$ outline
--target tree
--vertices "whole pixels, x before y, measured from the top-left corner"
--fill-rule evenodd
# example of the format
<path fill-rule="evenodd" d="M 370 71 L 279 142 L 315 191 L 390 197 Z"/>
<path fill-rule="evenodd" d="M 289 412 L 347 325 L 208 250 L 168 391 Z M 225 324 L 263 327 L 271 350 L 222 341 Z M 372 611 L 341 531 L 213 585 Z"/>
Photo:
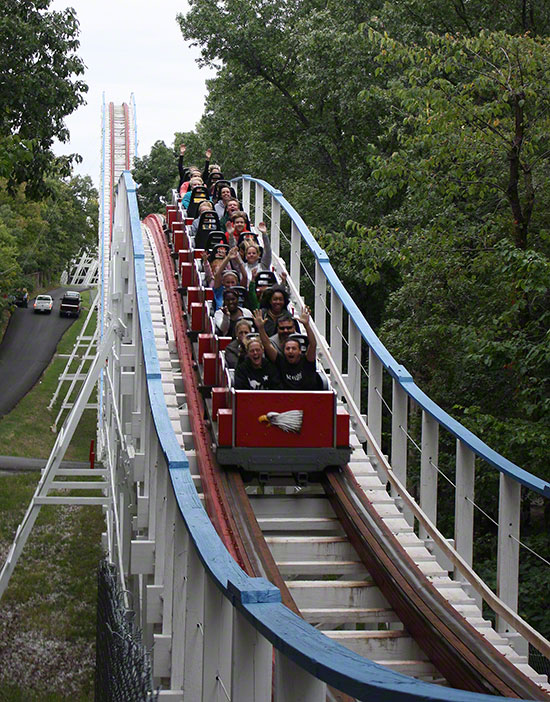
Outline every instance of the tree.
<path fill-rule="evenodd" d="M 430 35 L 422 46 L 399 43 L 387 36 L 369 31 L 369 39 L 379 43 L 379 72 L 389 69 L 386 93 L 393 106 L 384 117 L 387 145 L 393 135 L 393 150 L 371 147 L 369 159 L 381 198 L 393 201 L 395 207 L 376 227 L 352 226 L 353 244 L 374 262 L 365 278 L 371 281 L 372 269 L 392 265 L 400 270 L 401 286 L 390 295 L 381 334 L 397 357 L 408 366 L 428 393 L 511 459 L 542 475 L 548 477 L 545 455 L 550 415 L 550 357 L 547 351 L 547 332 L 550 320 L 550 205 L 547 163 L 550 156 L 549 123 L 550 94 L 543 78 L 549 69 L 550 45 L 549 40 L 482 32 L 474 38 Z"/>
<path fill-rule="evenodd" d="M 27 182 L 27 194 L 34 197 L 46 193 L 45 176 L 53 169 L 65 176 L 70 175 L 70 165 L 73 157 L 56 158 L 51 150 L 54 138 L 66 143 L 69 134 L 64 124 L 64 118 L 84 102 L 83 95 L 87 90 L 85 83 L 77 78 L 84 73 L 84 64 L 75 52 L 78 48 L 78 24 L 74 10 L 48 11 L 50 0 L 4 0 L 0 5 L 0 43 L 2 50 L 0 57 L 0 177 L 6 178 L 11 189 L 21 182 Z"/>
<path fill-rule="evenodd" d="M 174 151 L 166 146 L 164 142 L 159 140 L 152 146 L 150 154 L 136 160 L 132 174 L 139 187 L 137 191 L 138 204 L 142 218 L 151 213 L 164 212 L 165 207 L 171 200 L 171 189 L 176 187 L 178 182 L 177 164 Z"/>
<path fill-rule="evenodd" d="M 383 107 L 375 101 L 367 107 L 357 99 L 359 88 L 377 80 L 372 71 L 374 57 L 358 31 L 358 27 L 380 3 L 374 1 L 345 3 L 317 1 L 278 3 L 273 0 L 225 0 L 221 2 L 192 2 L 188 13 L 179 17 L 183 36 L 201 47 L 201 63 L 219 68 L 218 76 L 210 82 L 205 114 L 197 131 L 214 149 L 227 173 L 234 174 L 245 172 L 260 174 L 293 194 L 293 202 L 314 226 L 321 223 L 342 227 L 351 211 L 370 220 L 379 213 L 373 211 L 374 191 L 369 190 L 368 167 L 361 152 L 378 132 L 377 111 Z"/>
<path fill-rule="evenodd" d="M 10 269 L 12 277 L 7 284 L 11 290 L 24 284 L 24 276 L 39 271 L 48 279 L 62 272 L 82 248 L 91 249 L 96 244 L 98 196 L 90 178 L 77 176 L 71 179 L 49 179 L 46 184 L 51 195 L 39 201 L 27 201 L 24 186 L 20 186 L 14 193 L 9 191 L 4 183 L 0 183 L 0 232 L 4 232 L 1 240 L 6 242 L 4 249 L 0 248 L 0 263 L 3 271 Z"/>

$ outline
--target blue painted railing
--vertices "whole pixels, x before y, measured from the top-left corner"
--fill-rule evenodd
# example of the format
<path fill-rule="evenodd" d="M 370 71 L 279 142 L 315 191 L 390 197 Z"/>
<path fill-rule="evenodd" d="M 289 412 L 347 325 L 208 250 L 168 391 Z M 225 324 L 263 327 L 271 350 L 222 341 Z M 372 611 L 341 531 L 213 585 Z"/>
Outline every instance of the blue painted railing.
<path fill-rule="evenodd" d="M 135 289 L 146 376 L 147 392 L 155 430 L 169 473 L 179 513 L 207 575 L 222 593 L 256 630 L 287 658 L 312 676 L 360 700 L 375 699 L 383 702 L 431 700 L 445 702 L 470 702 L 474 700 L 489 702 L 493 697 L 444 688 L 417 680 L 388 670 L 360 656 L 330 640 L 282 605 L 279 590 L 264 579 L 248 577 L 228 553 L 201 504 L 190 473 L 188 460 L 176 439 L 165 402 L 147 291 L 143 242 L 135 192 L 136 188 L 130 174 L 125 171 L 123 178 L 126 193 L 133 248 Z M 281 204 L 304 228 L 304 236 L 334 286 L 339 286 L 348 309 L 355 314 L 360 314 L 334 273 L 326 256 L 317 245 L 301 220 L 282 196 L 278 196 Z M 365 334 L 396 373 L 398 366 L 364 322 Z"/>
<path fill-rule="evenodd" d="M 257 179 L 245 174 L 242 179 L 249 182 L 260 184 L 265 192 L 273 198 L 288 215 L 300 233 L 302 240 L 308 247 L 325 274 L 328 283 L 335 292 L 361 334 L 368 347 L 372 350 L 388 372 L 399 384 L 408 396 L 458 439 L 470 447 L 473 452 L 503 473 L 511 477 L 526 487 L 550 498 L 550 483 L 530 473 L 499 454 L 457 421 L 427 396 L 416 384 L 407 369 L 396 361 L 377 336 L 347 291 L 334 270 L 327 254 L 319 245 L 301 217 L 285 198 L 280 191 L 261 179 Z M 235 184 L 241 179 L 234 179 Z"/>

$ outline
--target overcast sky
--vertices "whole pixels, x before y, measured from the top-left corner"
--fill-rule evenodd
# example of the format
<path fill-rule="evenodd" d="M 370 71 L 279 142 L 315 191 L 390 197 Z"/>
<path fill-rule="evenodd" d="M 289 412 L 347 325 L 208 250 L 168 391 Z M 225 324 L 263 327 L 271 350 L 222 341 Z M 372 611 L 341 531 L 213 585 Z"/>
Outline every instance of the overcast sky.
<path fill-rule="evenodd" d="M 135 95 L 138 133 L 138 156 L 146 155 L 155 141 L 160 139 L 170 146 L 175 132 L 193 129 L 203 112 L 206 79 L 213 75 L 206 69 L 199 69 L 195 61 L 199 51 L 184 41 L 175 18 L 178 13 L 187 11 L 187 3 L 183 0 L 53 0 L 50 9 L 60 10 L 70 6 L 75 8 L 80 24 L 80 56 L 87 67 L 84 79 L 89 88 L 86 98 L 87 104 L 68 117 L 66 122 L 71 134 L 70 144 L 56 145 L 56 153 L 81 153 L 84 162 L 74 169 L 78 174 L 89 174 L 97 186 L 99 181 L 101 113 L 102 97 L 104 92 L 106 104 L 129 102 L 131 93 Z"/>

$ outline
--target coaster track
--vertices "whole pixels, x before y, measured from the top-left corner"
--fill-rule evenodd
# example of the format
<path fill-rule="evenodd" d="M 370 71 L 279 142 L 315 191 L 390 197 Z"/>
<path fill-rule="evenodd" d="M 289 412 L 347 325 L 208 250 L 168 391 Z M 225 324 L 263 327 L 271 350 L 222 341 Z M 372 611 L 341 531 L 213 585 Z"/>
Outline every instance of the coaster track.
<path fill-rule="evenodd" d="M 204 397 L 204 371 L 185 289 L 177 288 L 179 248 L 175 240 L 184 229 L 177 207 L 168 211 L 167 224 L 158 216 L 149 216 L 139 228 L 133 183 L 127 172 L 120 178 L 116 204 L 108 202 L 114 229 L 109 229 L 111 281 L 104 297 L 107 317 L 121 319 L 127 330 L 122 344 L 114 353 L 112 368 L 119 370 L 119 397 L 105 395 L 101 423 L 117 439 L 109 441 L 113 462 L 122 462 L 125 485 L 120 487 L 128 550 L 122 559 L 147 643 L 153 647 L 154 675 L 164 687 L 160 698 L 179 700 L 190 694 L 192 699 L 271 699 L 271 673 L 277 700 L 340 699 L 428 699 L 470 700 L 470 695 L 439 686 L 448 685 L 476 693 L 479 700 L 485 693 L 527 699 L 549 699 L 547 679 L 537 674 L 509 644 L 517 639 L 495 631 L 481 613 L 475 591 L 460 577 L 449 577 L 454 565 L 439 565 L 432 545 L 438 540 L 427 516 L 421 520 L 422 538 L 414 532 L 406 511 L 418 509 L 405 492 L 390 495 L 386 489 L 388 477 L 399 485 L 379 449 L 366 456 L 360 420 L 352 433 L 352 457 L 348 468 L 327 470 L 320 482 L 297 491 L 294 483 L 282 480 L 274 489 L 245 486 L 238 471 L 219 469 L 212 449 L 213 403 Z M 110 178 L 129 152 L 128 112 L 123 109 L 121 133 L 111 127 Z M 300 301 L 295 250 L 298 226 L 293 223 L 290 259 L 291 288 L 296 305 Z M 346 396 L 329 348 L 320 344 L 340 396 Z M 230 654 L 223 649 L 228 601 L 234 608 Z M 513 618 L 515 630 L 535 640 L 547 655 L 550 645 Z M 226 549 L 224 553 L 198 512 L 202 503 Z M 243 176 L 241 198 L 250 210 L 250 176 Z M 263 212 L 258 193 L 266 184 L 256 180 L 255 219 L 260 222 Z M 248 600 L 251 585 L 234 569 L 237 563 L 252 580 L 259 594 Z M 259 669 L 258 657 L 263 660 L 263 671 L 252 683 L 245 671 Z M 262 635 L 276 647 L 275 668 L 271 671 L 271 645 L 265 650 Z M 242 645 L 253 636 L 256 653 L 243 654 Z M 382 673 L 356 654 L 378 661 L 389 673 Z M 284 609 L 263 578 L 278 588 Z M 190 627 L 194 620 L 203 637 L 197 640 Z M 221 592 L 220 601 L 210 588 L 211 577 Z M 217 650 L 212 664 L 201 651 Z M 325 632 L 325 643 L 306 621 Z M 500 617 L 508 614 L 506 606 L 495 604 Z M 540 484 L 521 472 L 522 483 Z M 404 370 L 394 366 L 396 376 L 404 377 Z M 114 144 L 124 142 L 124 155 Z M 347 394 L 348 407 L 357 398 Z M 461 558 L 451 553 L 456 568 Z M 368 411 L 376 426 L 376 412 Z M 276 267 L 286 265 L 276 256 Z M 541 481 L 540 492 L 549 492 Z"/>

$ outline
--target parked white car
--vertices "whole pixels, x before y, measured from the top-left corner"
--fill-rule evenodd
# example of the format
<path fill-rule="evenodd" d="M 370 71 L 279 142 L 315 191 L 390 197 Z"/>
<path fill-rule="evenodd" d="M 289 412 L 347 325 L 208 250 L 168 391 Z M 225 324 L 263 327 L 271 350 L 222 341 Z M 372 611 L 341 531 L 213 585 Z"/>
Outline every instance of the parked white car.
<path fill-rule="evenodd" d="M 53 308 L 53 298 L 49 295 L 38 295 L 35 300 L 33 307 L 35 313 L 43 313 L 50 314 Z"/>

